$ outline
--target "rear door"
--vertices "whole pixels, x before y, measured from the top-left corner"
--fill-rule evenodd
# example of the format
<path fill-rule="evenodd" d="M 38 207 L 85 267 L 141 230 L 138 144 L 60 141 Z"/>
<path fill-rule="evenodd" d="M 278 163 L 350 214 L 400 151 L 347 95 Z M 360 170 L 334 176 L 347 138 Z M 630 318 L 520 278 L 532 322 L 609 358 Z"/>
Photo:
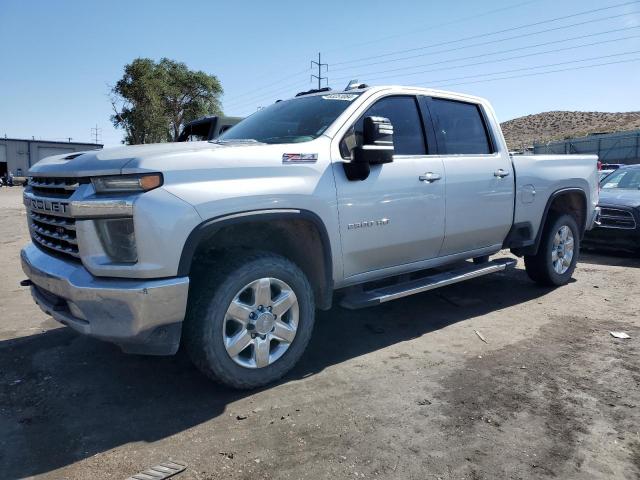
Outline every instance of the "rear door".
<path fill-rule="evenodd" d="M 499 150 L 498 143 L 491 133 L 488 116 L 481 105 L 443 98 L 425 98 L 434 126 L 439 155 L 443 160 L 446 177 L 446 220 L 445 237 L 440 256 L 465 252 L 481 248 L 501 245 L 512 224 L 514 203 L 514 183 L 512 165 L 508 152 Z"/>
<path fill-rule="evenodd" d="M 375 277 L 387 268 L 410 269 L 407 264 L 436 257 L 442 245 L 444 233 L 444 171 L 441 158 L 428 156 L 429 148 L 436 149 L 431 129 L 431 142 L 427 141 L 417 98 L 412 95 L 394 95 L 380 98 L 361 115 L 340 141 L 341 158 L 333 162 L 334 173 L 336 181 L 345 277 L 369 273 Z M 363 118 L 367 116 L 380 116 L 389 118 L 394 128 L 395 155 L 392 164 L 372 165 L 369 177 L 362 181 L 349 181 L 345 176 L 342 158 L 349 158 L 352 147 L 361 143 Z M 420 180 L 428 173 L 430 181 Z"/>

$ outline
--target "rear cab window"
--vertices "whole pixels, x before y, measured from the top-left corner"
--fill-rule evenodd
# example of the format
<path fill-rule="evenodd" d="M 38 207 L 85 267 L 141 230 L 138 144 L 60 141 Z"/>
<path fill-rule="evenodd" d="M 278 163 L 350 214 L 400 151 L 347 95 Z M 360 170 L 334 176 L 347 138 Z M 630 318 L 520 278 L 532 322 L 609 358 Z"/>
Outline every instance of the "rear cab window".
<path fill-rule="evenodd" d="M 436 134 L 439 153 L 446 155 L 481 155 L 491 154 L 495 152 L 484 116 L 480 106 L 476 104 L 453 100 L 438 98 L 432 98 L 428 100 L 429 110 Z"/>

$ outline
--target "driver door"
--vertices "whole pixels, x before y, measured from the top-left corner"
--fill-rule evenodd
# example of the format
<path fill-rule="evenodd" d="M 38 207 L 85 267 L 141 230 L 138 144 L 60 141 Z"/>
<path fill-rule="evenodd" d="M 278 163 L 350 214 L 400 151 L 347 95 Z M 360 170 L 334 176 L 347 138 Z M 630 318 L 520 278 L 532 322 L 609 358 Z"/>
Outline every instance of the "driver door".
<path fill-rule="evenodd" d="M 429 147 L 417 98 L 410 95 L 397 95 L 380 98 L 359 118 L 341 141 L 340 150 L 344 157 L 349 156 L 351 148 L 361 142 L 363 119 L 367 116 L 379 116 L 389 118 L 394 128 L 394 142 L 395 152 L 392 163 L 371 166 L 370 175 L 364 180 L 349 181 L 346 176 L 342 159 L 332 163 L 336 182 L 345 280 L 355 276 L 378 277 L 412 269 L 409 264 L 437 257 L 443 243 L 445 206 L 444 199 L 445 174 L 441 157 L 428 157 Z"/>

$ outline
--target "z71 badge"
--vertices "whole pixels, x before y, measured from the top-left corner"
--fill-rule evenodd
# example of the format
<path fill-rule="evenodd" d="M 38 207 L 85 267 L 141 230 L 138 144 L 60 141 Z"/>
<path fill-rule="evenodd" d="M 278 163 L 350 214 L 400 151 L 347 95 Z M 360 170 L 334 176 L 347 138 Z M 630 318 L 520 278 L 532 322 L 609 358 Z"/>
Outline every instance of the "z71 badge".
<path fill-rule="evenodd" d="M 348 230 L 355 229 L 365 228 L 379 226 L 384 226 L 389 224 L 390 220 L 386 218 L 368 221 L 357 222 L 348 224 Z"/>
<path fill-rule="evenodd" d="M 318 155 L 315 153 L 284 153 L 282 156 L 282 163 L 286 164 L 297 163 L 316 163 L 318 159 Z"/>

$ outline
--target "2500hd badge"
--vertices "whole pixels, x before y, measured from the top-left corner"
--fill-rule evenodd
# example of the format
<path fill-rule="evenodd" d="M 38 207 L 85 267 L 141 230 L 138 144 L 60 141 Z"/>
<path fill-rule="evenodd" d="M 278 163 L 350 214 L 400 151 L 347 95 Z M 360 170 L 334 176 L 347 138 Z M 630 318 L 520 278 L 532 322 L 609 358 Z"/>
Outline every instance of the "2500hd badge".
<path fill-rule="evenodd" d="M 388 218 L 384 218 L 377 220 L 365 221 L 353 223 L 348 224 L 347 228 L 348 230 L 355 229 L 365 228 L 377 226 L 381 226 L 388 225 L 390 221 Z"/>

